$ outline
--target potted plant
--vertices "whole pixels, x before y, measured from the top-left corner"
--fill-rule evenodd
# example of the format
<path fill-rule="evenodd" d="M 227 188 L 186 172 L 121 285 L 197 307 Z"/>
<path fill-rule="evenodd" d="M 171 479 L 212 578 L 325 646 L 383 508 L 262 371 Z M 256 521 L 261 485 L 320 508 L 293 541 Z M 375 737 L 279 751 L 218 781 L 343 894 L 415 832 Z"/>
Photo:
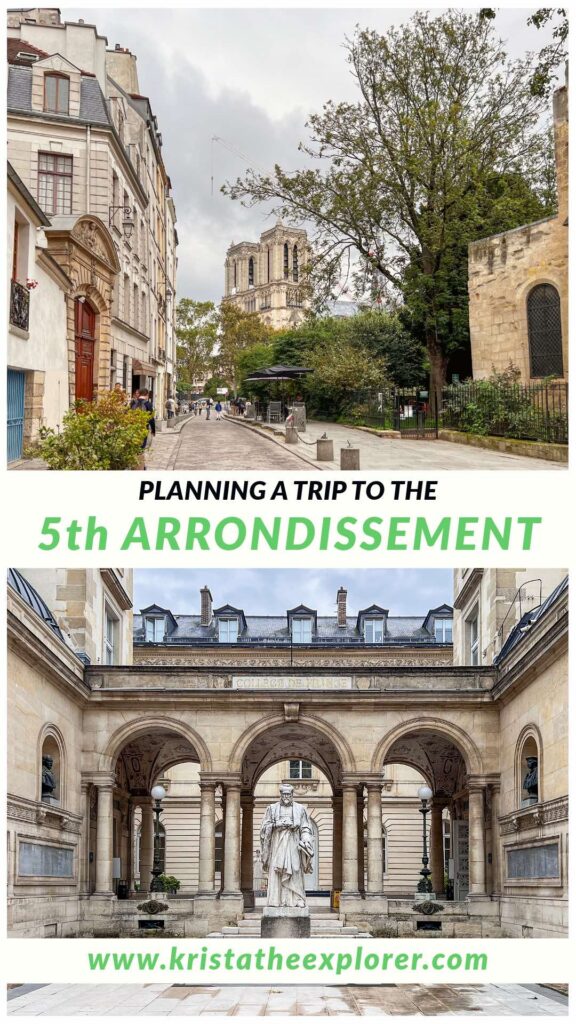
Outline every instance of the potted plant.
<path fill-rule="evenodd" d="M 163 874 L 159 876 L 159 881 L 162 883 L 164 891 L 169 894 L 175 895 L 180 888 L 181 884 L 179 880 L 173 875 Z"/>

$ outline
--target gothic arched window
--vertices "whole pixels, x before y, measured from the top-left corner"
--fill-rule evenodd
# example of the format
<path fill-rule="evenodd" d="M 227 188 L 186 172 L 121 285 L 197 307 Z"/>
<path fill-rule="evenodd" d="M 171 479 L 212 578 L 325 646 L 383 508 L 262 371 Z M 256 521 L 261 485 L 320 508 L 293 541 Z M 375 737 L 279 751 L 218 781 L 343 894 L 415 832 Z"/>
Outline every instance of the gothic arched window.
<path fill-rule="evenodd" d="M 254 261 L 253 257 L 250 257 L 248 263 L 248 286 L 254 286 L 255 281 L 254 280 Z"/>
<path fill-rule="evenodd" d="M 283 250 L 283 267 L 284 277 L 286 280 L 289 276 L 289 247 L 287 242 L 285 242 Z"/>
<path fill-rule="evenodd" d="M 292 259 L 292 271 L 293 281 L 297 282 L 299 279 L 299 260 L 298 249 L 295 244 L 293 248 Z"/>
<path fill-rule="evenodd" d="M 530 360 L 530 377 L 535 378 L 550 376 L 563 376 L 562 333 L 560 299 L 557 289 L 552 284 L 538 284 L 530 291 L 527 301 L 528 333 Z"/>

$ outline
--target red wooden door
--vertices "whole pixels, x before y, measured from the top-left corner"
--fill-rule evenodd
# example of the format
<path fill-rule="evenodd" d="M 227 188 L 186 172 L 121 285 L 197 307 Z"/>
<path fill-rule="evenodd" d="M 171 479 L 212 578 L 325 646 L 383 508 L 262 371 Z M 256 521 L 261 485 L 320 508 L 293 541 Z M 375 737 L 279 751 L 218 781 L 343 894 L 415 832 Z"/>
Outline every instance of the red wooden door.
<path fill-rule="evenodd" d="M 92 402 L 94 390 L 94 359 L 96 319 L 95 312 L 90 305 L 87 300 L 81 301 L 76 299 L 75 306 L 75 396 L 77 400 L 83 399 Z"/>

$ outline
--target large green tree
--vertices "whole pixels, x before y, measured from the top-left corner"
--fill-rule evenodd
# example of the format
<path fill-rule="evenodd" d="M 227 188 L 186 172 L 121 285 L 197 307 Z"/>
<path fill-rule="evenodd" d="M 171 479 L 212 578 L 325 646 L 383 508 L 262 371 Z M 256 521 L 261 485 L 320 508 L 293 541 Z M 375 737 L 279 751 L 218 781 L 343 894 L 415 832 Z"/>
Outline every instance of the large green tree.
<path fill-rule="evenodd" d="M 452 8 L 434 17 L 420 10 L 408 22 L 381 35 L 374 30 L 359 30 L 347 45 L 348 59 L 360 94 L 356 103 L 328 101 L 309 121 L 311 140 L 300 148 L 317 162 L 312 167 L 288 174 L 277 165 L 273 176 L 249 171 L 246 177 L 224 187 L 225 193 L 249 205 L 272 200 L 283 217 L 307 221 L 315 231 L 312 273 L 329 281 L 341 273 L 342 259 L 352 254 L 404 294 L 406 267 L 411 268 L 407 300 L 419 294 L 423 338 L 428 354 L 432 395 L 439 398 L 453 341 L 445 306 L 451 291 L 446 279 L 452 269 L 455 247 L 475 238 L 478 208 L 486 196 L 487 181 L 493 174 L 521 173 L 530 181 L 542 157 L 537 126 L 543 103 L 531 90 L 533 66 L 529 58 L 512 62 L 495 34 L 490 18 Z"/>
<path fill-rule="evenodd" d="M 271 328 L 262 322 L 257 313 L 247 313 L 240 309 L 233 303 L 229 301 L 223 301 L 219 309 L 218 318 L 218 353 L 215 359 L 219 374 L 226 379 L 232 389 L 236 391 L 240 382 L 239 369 L 239 359 L 245 350 L 255 345 L 264 345 L 268 343 L 272 334 Z"/>
<path fill-rule="evenodd" d="M 202 302 L 182 297 L 178 303 L 176 309 L 176 323 L 178 374 L 178 386 L 180 391 L 187 392 L 191 390 L 194 383 L 203 380 L 211 372 L 213 352 L 216 344 L 218 320 L 217 311 L 214 303 L 208 301 Z"/>

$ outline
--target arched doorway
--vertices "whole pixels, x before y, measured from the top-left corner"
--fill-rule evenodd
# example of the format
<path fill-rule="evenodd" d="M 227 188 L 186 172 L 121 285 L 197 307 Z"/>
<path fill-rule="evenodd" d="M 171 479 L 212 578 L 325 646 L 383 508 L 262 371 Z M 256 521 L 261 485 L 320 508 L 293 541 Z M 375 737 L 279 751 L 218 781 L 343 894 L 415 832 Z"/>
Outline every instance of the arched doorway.
<path fill-rule="evenodd" d="M 385 767 L 404 765 L 410 770 L 419 784 L 423 781 L 431 788 L 433 795 L 429 805 L 428 823 L 428 854 L 430 861 L 432 888 L 437 896 L 450 897 L 458 901 L 466 900 L 473 885 L 475 894 L 484 895 L 486 890 L 487 849 L 485 839 L 489 825 L 488 804 L 489 797 L 485 787 L 470 786 L 470 766 L 461 744 L 447 731 L 424 723 L 408 729 L 388 744 L 384 754 L 383 762 Z M 420 838 L 422 834 L 422 819 L 418 812 L 417 784 L 415 786 L 414 819 L 419 819 Z M 450 820 L 450 835 L 446 834 L 446 820 Z M 448 847 L 450 856 L 445 856 Z M 471 824 L 475 831 L 471 835 Z"/>
<path fill-rule="evenodd" d="M 199 753 L 189 738 L 169 726 L 150 724 L 147 732 L 145 724 L 140 723 L 129 738 L 112 757 L 114 772 L 96 782 L 93 791 L 89 848 L 95 855 L 90 858 L 89 890 L 98 894 L 148 892 L 151 884 L 154 856 L 156 823 L 151 788 L 160 781 L 168 792 L 161 809 L 163 815 L 170 800 L 170 785 L 166 777 L 172 767 L 189 762 L 200 763 Z M 159 835 L 161 858 L 165 867 L 170 848 L 170 831 L 161 820 Z M 190 857 L 198 857 L 198 851 L 190 850 Z M 163 840 L 168 842 L 163 851 Z"/>
<path fill-rule="evenodd" d="M 82 296 L 75 299 L 75 396 L 76 400 L 92 401 L 94 394 L 94 371 L 96 340 L 96 312 L 88 300 Z"/>

